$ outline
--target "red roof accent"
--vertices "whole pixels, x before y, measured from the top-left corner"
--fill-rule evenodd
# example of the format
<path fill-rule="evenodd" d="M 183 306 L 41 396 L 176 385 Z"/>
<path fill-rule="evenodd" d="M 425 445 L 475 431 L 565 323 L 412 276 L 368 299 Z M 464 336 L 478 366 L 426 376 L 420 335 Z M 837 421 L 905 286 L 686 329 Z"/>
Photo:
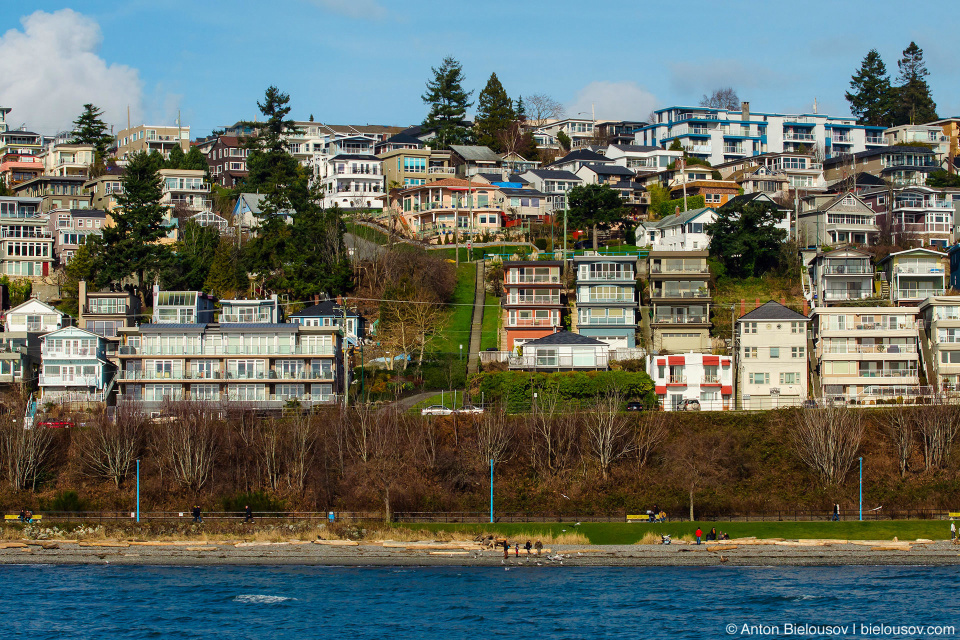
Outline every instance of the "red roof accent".
<path fill-rule="evenodd" d="M 657 365 L 660 366 L 665 366 L 666 364 L 666 359 L 664 358 L 661 358 L 657 359 Z"/>
<path fill-rule="evenodd" d="M 685 361 L 683 356 L 668 356 L 668 363 L 671 365 L 684 365 Z"/>
<path fill-rule="evenodd" d="M 722 365 L 726 367 L 726 366 L 730 366 L 731 362 L 730 360 L 725 358 L 725 359 L 722 360 Z"/>
<path fill-rule="evenodd" d="M 733 389 L 732 386 L 722 386 L 721 389 L 721 394 L 724 395 L 729 395 L 733 393 Z"/>
<path fill-rule="evenodd" d="M 720 365 L 720 356 L 709 356 L 705 355 L 703 358 L 703 365 Z"/>
<path fill-rule="evenodd" d="M 701 383 L 700 387 L 721 387 L 721 383 L 717 382 L 718 383 L 708 383 L 704 382 L 706 383 Z"/>
<path fill-rule="evenodd" d="M 658 395 L 665 395 L 666 393 L 666 386 L 656 386 L 655 389 L 655 393 Z"/>

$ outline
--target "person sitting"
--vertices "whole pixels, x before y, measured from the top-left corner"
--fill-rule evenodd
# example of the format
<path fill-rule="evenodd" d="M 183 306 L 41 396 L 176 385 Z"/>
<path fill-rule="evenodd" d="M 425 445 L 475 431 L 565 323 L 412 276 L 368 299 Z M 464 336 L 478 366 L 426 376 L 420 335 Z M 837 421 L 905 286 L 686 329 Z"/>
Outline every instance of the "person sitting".
<path fill-rule="evenodd" d="M 32 523 L 33 517 L 32 511 L 28 510 L 25 512 L 24 521 L 26 523 Z"/>
<path fill-rule="evenodd" d="M 26 516 L 26 511 L 25 509 L 21 509 L 21 511 L 19 515 L 19 519 L 20 521 L 25 523 L 27 519 Z"/>
<path fill-rule="evenodd" d="M 711 528 L 710 532 L 707 534 L 706 539 L 708 541 L 716 541 L 717 539 L 717 531 L 715 527 Z"/>
<path fill-rule="evenodd" d="M 667 518 L 667 513 L 666 515 L 665 511 L 661 511 L 659 515 L 659 521 L 662 522 L 666 522 Z"/>
<path fill-rule="evenodd" d="M 719 540 L 729 540 L 729 534 L 725 533 L 721 531 L 720 533 L 719 531 Z"/>

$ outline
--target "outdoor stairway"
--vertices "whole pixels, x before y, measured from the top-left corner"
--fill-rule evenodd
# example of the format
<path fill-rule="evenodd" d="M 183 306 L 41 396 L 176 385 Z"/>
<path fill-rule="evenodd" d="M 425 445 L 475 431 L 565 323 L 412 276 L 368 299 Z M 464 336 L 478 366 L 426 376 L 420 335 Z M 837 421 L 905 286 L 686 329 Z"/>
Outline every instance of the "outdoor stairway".
<path fill-rule="evenodd" d="M 815 398 L 822 398 L 823 396 L 820 377 L 816 367 L 817 360 L 815 347 L 813 339 L 808 334 L 807 341 L 807 347 L 808 363 L 810 374 L 810 397 Z"/>
<path fill-rule="evenodd" d="M 919 336 L 920 350 L 926 376 L 926 384 L 937 387 L 936 380 L 935 364 L 933 359 L 927 334 L 927 330 L 925 322 L 919 321 Z"/>
<path fill-rule="evenodd" d="M 34 394 L 31 394 L 28 400 L 24 420 L 24 429 L 31 429 L 33 426 L 37 408 L 37 402 L 34 398 Z"/>
<path fill-rule="evenodd" d="M 476 289 L 469 345 L 467 375 L 478 373 L 479 357 L 482 333 L 482 322 L 485 309 L 485 261 L 476 261 Z M 491 309 L 491 313 L 496 311 Z"/>

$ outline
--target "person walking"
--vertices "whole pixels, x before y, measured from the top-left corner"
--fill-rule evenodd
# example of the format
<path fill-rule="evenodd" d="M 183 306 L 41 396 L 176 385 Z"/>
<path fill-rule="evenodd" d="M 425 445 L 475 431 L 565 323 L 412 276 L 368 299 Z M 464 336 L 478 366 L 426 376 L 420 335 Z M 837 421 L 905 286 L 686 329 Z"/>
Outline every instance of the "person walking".
<path fill-rule="evenodd" d="M 192 510 L 193 522 L 196 523 L 202 523 L 201 510 L 199 505 L 194 505 Z"/>
<path fill-rule="evenodd" d="M 699 545 L 701 544 L 702 530 L 698 527 L 695 533 L 696 539 L 696 544 Z"/>
<path fill-rule="evenodd" d="M 252 509 L 249 505 L 245 505 L 245 512 L 244 523 L 253 523 L 253 516 Z"/>
<path fill-rule="evenodd" d="M 526 543 L 524 547 L 526 551 L 527 556 L 531 555 L 532 544 L 530 540 L 529 539 Z"/>
<path fill-rule="evenodd" d="M 519 555 L 520 545 L 518 541 L 515 545 L 515 557 L 519 557 Z"/>
<path fill-rule="evenodd" d="M 838 503 L 834 505 L 833 520 L 834 521 L 839 521 L 840 517 L 840 508 Z"/>
<path fill-rule="evenodd" d="M 539 557 L 542 553 L 543 545 L 541 541 L 537 540 L 534 545 L 534 546 Z"/>
<path fill-rule="evenodd" d="M 504 559 L 508 559 L 508 554 L 510 545 L 509 544 L 507 540 L 504 540 L 503 544 L 504 552 L 504 556 L 503 554 Z"/>
<path fill-rule="evenodd" d="M 955 523 L 952 519 L 951 522 L 950 527 L 951 535 L 951 539 L 954 541 L 958 540 L 957 539 L 957 532 Z"/>

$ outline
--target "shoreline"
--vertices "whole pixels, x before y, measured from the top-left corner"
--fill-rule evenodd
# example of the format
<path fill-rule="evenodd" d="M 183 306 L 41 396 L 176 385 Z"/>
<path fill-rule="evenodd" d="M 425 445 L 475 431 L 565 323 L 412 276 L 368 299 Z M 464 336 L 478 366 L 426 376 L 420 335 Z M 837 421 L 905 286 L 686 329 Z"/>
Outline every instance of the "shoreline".
<path fill-rule="evenodd" d="M 960 548 L 947 541 L 902 542 L 874 541 L 801 542 L 797 541 L 732 541 L 714 545 L 551 545 L 551 551 L 541 556 L 511 553 L 506 561 L 501 550 L 481 550 L 477 545 L 426 542 L 416 543 L 325 541 L 303 541 L 272 543 L 246 542 L 189 542 L 175 543 L 104 541 L 21 540 L 0 542 L 0 565 L 245 566 L 414 567 L 490 567 L 513 568 L 616 567 L 698 567 L 721 566 L 763 567 L 790 566 L 939 566 L 960 565 Z"/>

